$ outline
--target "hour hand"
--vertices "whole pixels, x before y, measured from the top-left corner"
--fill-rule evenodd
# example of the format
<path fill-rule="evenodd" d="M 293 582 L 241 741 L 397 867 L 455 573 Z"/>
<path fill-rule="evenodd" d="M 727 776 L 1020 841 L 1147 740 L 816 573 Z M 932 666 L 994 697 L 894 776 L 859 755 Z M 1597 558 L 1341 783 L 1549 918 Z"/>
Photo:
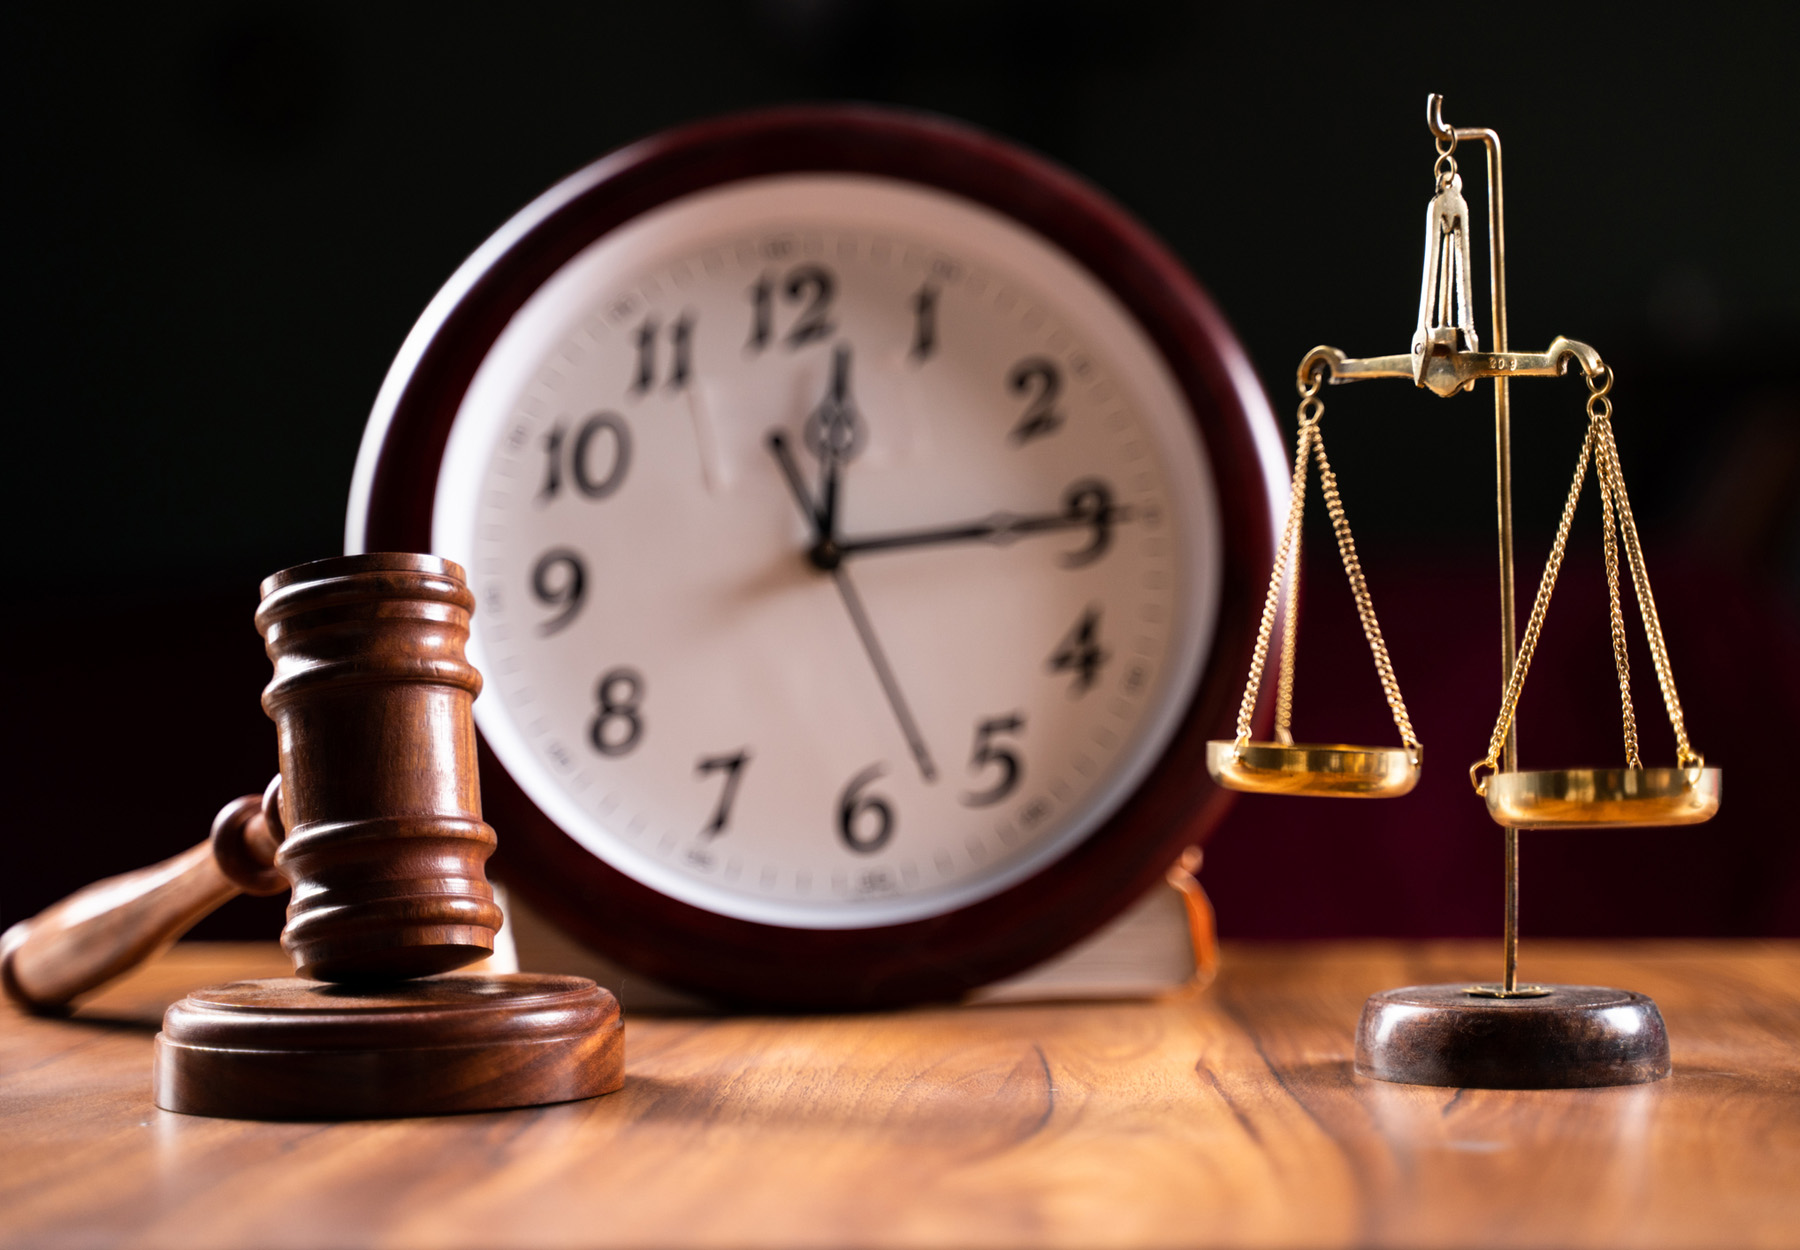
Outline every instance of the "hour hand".
<path fill-rule="evenodd" d="M 860 448 L 863 432 L 849 397 L 849 384 L 852 354 L 848 344 L 839 344 L 834 350 L 830 391 L 806 423 L 806 438 L 821 466 L 821 492 L 817 512 L 821 542 L 829 543 L 836 537 L 840 469 Z"/>
<path fill-rule="evenodd" d="M 774 429 L 767 437 L 767 444 L 778 463 L 794 499 L 812 525 L 814 542 L 809 557 L 820 570 L 836 569 L 839 559 L 835 539 L 840 496 L 840 470 L 860 449 L 865 432 L 850 399 L 851 348 L 841 344 L 835 349 L 829 390 L 805 424 L 803 438 L 819 463 L 821 482 L 816 502 L 809 492 L 785 433 Z"/>

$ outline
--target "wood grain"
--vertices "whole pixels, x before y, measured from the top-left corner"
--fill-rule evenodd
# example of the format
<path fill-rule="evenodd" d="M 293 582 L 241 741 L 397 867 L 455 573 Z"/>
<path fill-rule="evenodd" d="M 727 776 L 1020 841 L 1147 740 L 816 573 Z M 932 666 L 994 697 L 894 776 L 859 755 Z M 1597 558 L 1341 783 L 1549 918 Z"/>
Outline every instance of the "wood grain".
<path fill-rule="evenodd" d="M 1667 1019 L 1676 1070 L 1663 1082 L 1605 1090 L 1477 1091 L 1391 1085 L 1353 1076 L 1352 1039 L 1364 997 L 1389 986 L 1482 978 L 1497 957 L 1490 943 L 1229 946 L 1213 990 L 1182 1003 L 936 1009 L 860 1016 L 633 1018 L 625 1089 L 605 1099 L 516 1112 L 329 1126 L 208 1120 L 155 1111 L 149 1097 L 150 1038 L 165 1005 L 197 984 L 286 971 L 276 948 L 184 944 L 88 1003 L 71 1022 L 0 1015 L 0 1244 L 200 1247 L 831 1246 L 1800 1246 L 1800 943 L 1537 944 L 1526 947 L 1526 971 L 1533 979 L 1614 984 L 1654 996 Z"/>

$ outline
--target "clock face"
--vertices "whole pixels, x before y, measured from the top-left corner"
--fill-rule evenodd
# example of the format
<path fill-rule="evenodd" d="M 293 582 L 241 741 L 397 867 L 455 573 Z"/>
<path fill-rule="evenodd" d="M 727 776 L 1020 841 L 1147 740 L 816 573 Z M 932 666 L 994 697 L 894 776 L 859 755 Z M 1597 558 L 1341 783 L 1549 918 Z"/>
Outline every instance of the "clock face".
<path fill-rule="evenodd" d="M 653 208 L 579 251 L 522 303 L 488 350 L 454 413 L 432 509 L 432 550 L 465 565 L 478 600 L 469 655 L 487 680 L 475 717 L 509 776 L 562 831 L 612 868 L 664 895 L 717 915 L 797 929 L 855 929 L 934 917 L 1005 890 L 1067 854 L 1122 804 L 1155 765 L 1189 706 L 1218 613 L 1222 523 L 1213 472 L 1184 395 L 1135 318 L 1067 254 L 1000 214 L 945 191 L 874 176 L 801 173 L 736 181 Z"/>

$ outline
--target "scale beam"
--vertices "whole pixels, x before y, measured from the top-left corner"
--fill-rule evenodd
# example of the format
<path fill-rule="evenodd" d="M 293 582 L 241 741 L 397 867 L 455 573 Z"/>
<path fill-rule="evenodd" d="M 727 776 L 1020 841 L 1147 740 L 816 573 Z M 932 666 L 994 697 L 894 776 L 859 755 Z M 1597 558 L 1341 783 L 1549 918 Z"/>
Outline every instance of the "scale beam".
<path fill-rule="evenodd" d="M 1597 351 L 1586 343 L 1558 336 L 1543 353 L 1460 351 L 1425 350 L 1420 352 L 1356 359 L 1331 346 L 1318 346 L 1307 353 L 1296 371 L 1303 387 L 1323 370 L 1332 384 L 1379 378 L 1406 378 L 1444 398 L 1472 387 L 1476 381 L 1484 378 L 1553 377 L 1566 375 L 1571 361 L 1579 366 L 1585 377 L 1598 377 L 1606 367 Z"/>

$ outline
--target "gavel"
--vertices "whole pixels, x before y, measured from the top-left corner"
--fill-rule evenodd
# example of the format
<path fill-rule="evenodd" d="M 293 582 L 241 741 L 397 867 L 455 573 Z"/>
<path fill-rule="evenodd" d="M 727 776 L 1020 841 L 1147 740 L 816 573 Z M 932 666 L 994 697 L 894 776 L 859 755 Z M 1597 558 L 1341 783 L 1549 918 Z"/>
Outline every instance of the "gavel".
<path fill-rule="evenodd" d="M 169 1009 L 157 1045 L 157 1104 L 173 1110 L 260 1117 L 346 1118 L 525 1105 L 607 1093 L 622 1081 L 622 1023 L 613 995 L 580 977 L 441 975 L 490 955 L 502 919 L 484 870 L 497 838 L 481 817 L 472 708 L 482 680 L 463 655 L 474 601 L 459 565 L 431 555 L 375 554 L 328 559 L 287 569 L 265 580 L 256 620 L 275 670 L 262 702 L 278 729 L 280 772 L 261 795 L 239 798 L 220 811 L 207 841 L 157 865 L 87 887 L 0 937 L 0 976 L 8 995 L 35 1011 L 53 1010 L 147 958 L 234 894 L 292 891 L 281 943 L 294 960 L 298 977 L 200 990 Z"/>

